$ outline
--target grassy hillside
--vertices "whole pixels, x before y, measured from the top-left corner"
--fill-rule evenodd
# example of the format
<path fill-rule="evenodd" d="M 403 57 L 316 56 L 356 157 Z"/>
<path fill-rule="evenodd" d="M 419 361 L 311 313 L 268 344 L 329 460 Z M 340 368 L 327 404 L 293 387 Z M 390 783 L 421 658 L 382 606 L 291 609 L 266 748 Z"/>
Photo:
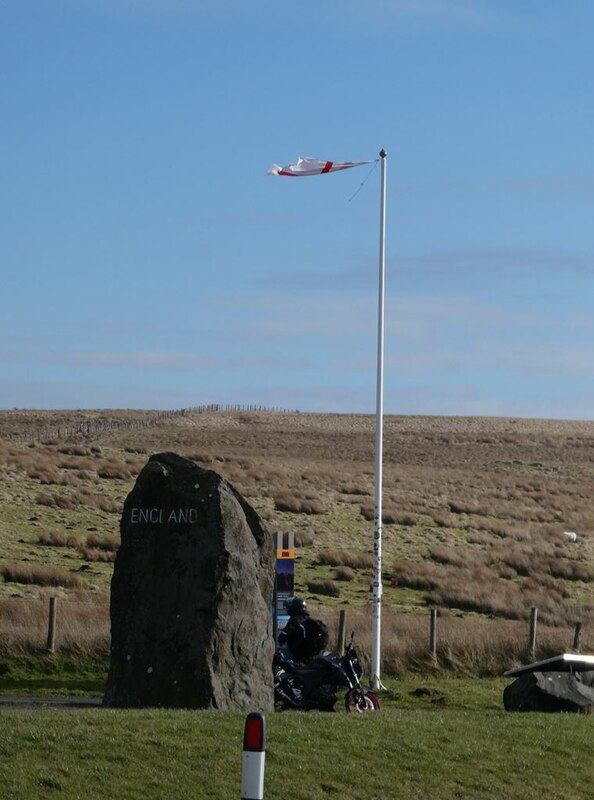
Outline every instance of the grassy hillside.
<path fill-rule="evenodd" d="M 335 611 L 344 607 L 360 626 L 363 646 L 370 598 L 370 569 L 373 537 L 374 419 L 366 416 L 252 412 L 195 412 L 158 415 L 148 412 L 12 412 L 0 412 L 0 613 L 0 647 L 29 646 L 32 637 L 43 644 L 47 594 L 60 596 L 61 646 L 77 647 L 83 630 L 94 632 L 88 647 L 104 648 L 107 635 L 107 592 L 119 535 L 119 517 L 124 499 L 150 454 L 167 450 L 185 455 L 229 479 L 265 518 L 271 531 L 294 531 L 298 544 L 297 589 L 334 624 Z M 512 640 L 517 654 L 526 643 L 526 620 L 533 605 L 539 608 L 541 647 L 568 649 L 572 625 L 582 619 L 584 647 L 594 647 L 594 631 L 591 625 L 594 577 L 594 423 L 507 419 L 390 417 L 385 420 L 383 561 L 386 657 L 396 669 L 420 659 L 426 636 L 426 616 L 429 606 L 440 609 L 440 631 L 448 634 L 439 657 L 450 664 L 478 662 L 500 657 L 488 652 L 489 640 L 497 639 L 508 656 Z M 571 543 L 562 532 L 577 531 L 577 542 Z M 21 622 L 26 602 L 27 632 Z"/>

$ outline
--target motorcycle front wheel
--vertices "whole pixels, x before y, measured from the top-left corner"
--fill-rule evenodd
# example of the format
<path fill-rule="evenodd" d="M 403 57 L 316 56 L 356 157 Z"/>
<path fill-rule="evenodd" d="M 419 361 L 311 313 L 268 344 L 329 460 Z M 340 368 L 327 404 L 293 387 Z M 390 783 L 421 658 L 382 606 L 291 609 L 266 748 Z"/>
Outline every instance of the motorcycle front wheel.
<path fill-rule="evenodd" d="M 345 697 L 345 707 L 347 712 L 352 713 L 361 713 L 379 710 L 380 706 L 377 698 L 373 692 L 355 688 L 349 691 Z"/>

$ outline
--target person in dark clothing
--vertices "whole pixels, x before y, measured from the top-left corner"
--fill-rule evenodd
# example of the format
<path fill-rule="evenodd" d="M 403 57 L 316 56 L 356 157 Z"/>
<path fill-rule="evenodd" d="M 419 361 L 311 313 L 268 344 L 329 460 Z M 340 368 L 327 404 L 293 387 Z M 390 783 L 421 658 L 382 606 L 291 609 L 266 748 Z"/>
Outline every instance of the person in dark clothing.
<path fill-rule="evenodd" d="M 289 615 L 289 619 L 284 628 L 278 635 L 278 641 L 280 646 L 287 651 L 289 656 L 294 660 L 298 660 L 301 656 L 302 647 L 305 642 L 305 630 L 303 623 L 309 616 L 306 602 L 299 598 L 295 597 L 286 603 L 286 610 Z"/>
<path fill-rule="evenodd" d="M 329 638 L 327 625 L 323 622 L 310 617 L 305 601 L 294 597 L 286 606 L 290 618 L 285 627 L 279 634 L 279 642 L 286 655 L 295 661 L 305 662 L 315 657 L 327 647 Z"/>

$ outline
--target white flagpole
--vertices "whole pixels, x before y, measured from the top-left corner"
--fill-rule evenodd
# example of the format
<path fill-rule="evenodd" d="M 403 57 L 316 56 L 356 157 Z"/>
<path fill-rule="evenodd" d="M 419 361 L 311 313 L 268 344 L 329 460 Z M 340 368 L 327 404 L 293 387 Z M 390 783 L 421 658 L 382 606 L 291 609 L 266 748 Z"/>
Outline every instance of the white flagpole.
<path fill-rule="evenodd" d="M 373 689 L 383 688 L 381 681 L 381 630 L 382 564 L 382 527 L 383 459 L 383 379 L 384 357 L 384 292 L 385 270 L 385 218 L 386 196 L 386 152 L 383 148 L 379 153 L 381 160 L 380 242 L 379 255 L 378 331 L 377 362 L 376 423 L 375 450 L 375 498 L 374 531 L 373 602 L 372 625 L 371 684 Z"/>

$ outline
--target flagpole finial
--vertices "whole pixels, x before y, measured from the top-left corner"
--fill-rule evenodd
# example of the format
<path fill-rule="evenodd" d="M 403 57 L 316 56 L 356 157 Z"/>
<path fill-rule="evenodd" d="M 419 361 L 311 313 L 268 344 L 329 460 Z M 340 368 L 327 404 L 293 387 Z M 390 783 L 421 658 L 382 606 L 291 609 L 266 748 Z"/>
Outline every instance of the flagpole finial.
<path fill-rule="evenodd" d="M 386 150 L 382 148 L 379 154 L 379 156 L 383 159 L 385 159 L 387 155 L 387 151 Z"/>

